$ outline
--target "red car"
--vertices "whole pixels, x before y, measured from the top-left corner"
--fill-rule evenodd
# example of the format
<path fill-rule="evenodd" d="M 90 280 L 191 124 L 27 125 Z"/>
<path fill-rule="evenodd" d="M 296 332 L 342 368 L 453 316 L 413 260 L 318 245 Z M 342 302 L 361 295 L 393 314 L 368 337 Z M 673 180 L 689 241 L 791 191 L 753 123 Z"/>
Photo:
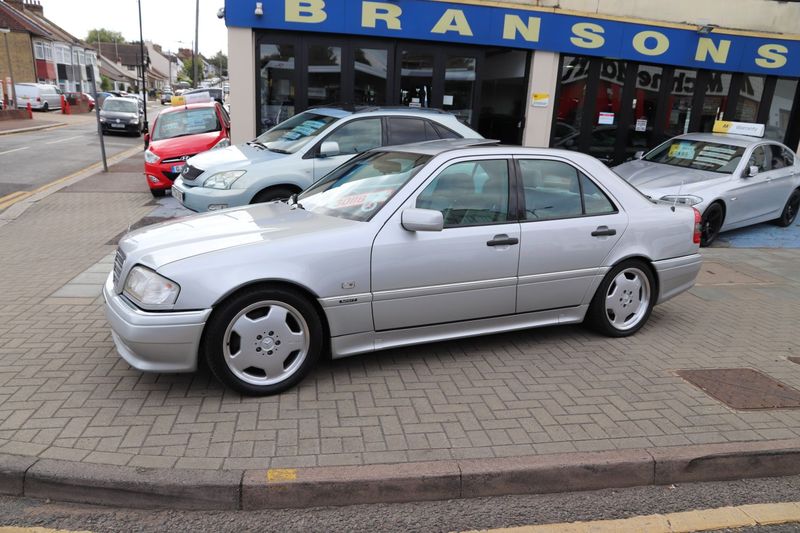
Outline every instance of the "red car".
<path fill-rule="evenodd" d="M 209 102 L 177 106 L 163 110 L 155 119 L 149 133 L 145 138 L 148 147 L 144 154 L 145 158 L 145 174 L 147 183 L 153 196 L 163 196 L 181 172 L 187 159 L 201 152 L 212 149 L 230 146 L 230 119 L 224 108 L 217 102 Z"/>

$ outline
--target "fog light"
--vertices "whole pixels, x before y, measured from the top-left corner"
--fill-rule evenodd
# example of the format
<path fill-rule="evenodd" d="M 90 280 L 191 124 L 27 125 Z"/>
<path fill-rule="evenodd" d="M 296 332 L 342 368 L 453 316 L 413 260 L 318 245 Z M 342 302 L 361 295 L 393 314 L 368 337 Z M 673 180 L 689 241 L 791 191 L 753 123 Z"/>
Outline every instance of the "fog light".
<path fill-rule="evenodd" d="M 212 204 L 207 207 L 211 211 L 224 209 L 228 207 L 227 204 Z"/>
<path fill-rule="evenodd" d="M 160 183 L 159 179 L 156 177 L 152 175 L 147 175 L 148 180 L 154 184 L 156 184 Z"/>

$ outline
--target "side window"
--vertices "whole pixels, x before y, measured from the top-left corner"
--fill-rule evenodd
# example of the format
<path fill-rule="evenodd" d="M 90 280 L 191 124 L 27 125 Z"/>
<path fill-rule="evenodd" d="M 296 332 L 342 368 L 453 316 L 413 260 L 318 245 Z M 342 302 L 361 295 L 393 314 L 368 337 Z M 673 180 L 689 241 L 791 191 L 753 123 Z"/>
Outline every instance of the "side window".
<path fill-rule="evenodd" d="M 381 120 L 378 118 L 357 120 L 348 123 L 339 128 L 323 140 L 337 142 L 339 146 L 340 154 L 356 154 L 381 146 L 382 133 Z"/>
<path fill-rule="evenodd" d="M 437 140 L 441 138 L 437 132 L 433 124 L 428 121 L 424 121 L 425 125 L 425 140 Z"/>
<path fill-rule="evenodd" d="M 519 160 L 525 203 L 525 220 L 543 220 L 582 216 L 583 210 L 578 170 L 564 162 L 545 160 Z"/>
<path fill-rule="evenodd" d="M 397 118 L 389 117 L 389 130 L 388 141 L 389 145 L 397 145 L 423 141 L 426 140 L 426 134 L 425 121 L 420 119 L 402 118 Z"/>
<path fill-rule="evenodd" d="M 433 123 L 433 125 L 441 139 L 457 139 L 462 137 L 448 128 L 444 126 L 437 124 Z"/>
<path fill-rule="evenodd" d="M 790 151 L 790 150 L 786 148 L 782 148 L 784 164 L 786 167 L 793 166 L 794 164 L 794 153 Z"/>
<path fill-rule="evenodd" d="M 590 179 L 581 173 L 580 178 L 584 204 L 584 211 L 586 215 L 598 215 L 612 213 L 617 211 L 615 206 L 604 192 Z"/>
<path fill-rule="evenodd" d="M 764 145 L 758 145 L 753 151 L 750 158 L 748 168 L 751 166 L 757 166 L 760 172 L 764 172 L 770 169 L 769 163 L 771 162 L 771 156 L 768 160 L 767 147 Z M 747 172 L 748 169 L 744 170 Z"/>
<path fill-rule="evenodd" d="M 468 226 L 508 221 L 509 185 L 508 162 L 504 160 L 486 160 L 456 163 L 443 170 L 423 191 L 417 198 L 416 207 L 441 211 L 443 215 L 445 227 Z"/>
<path fill-rule="evenodd" d="M 779 145 L 774 144 L 770 144 L 769 147 L 771 158 L 771 169 L 774 170 L 784 168 L 792 164 L 787 162 L 784 155 L 784 149 Z"/>

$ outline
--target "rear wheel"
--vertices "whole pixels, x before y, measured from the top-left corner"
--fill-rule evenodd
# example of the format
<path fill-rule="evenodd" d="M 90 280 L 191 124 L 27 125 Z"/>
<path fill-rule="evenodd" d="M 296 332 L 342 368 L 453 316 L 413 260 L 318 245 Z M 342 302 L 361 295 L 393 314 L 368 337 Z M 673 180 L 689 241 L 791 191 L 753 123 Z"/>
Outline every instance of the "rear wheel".
<path fill-rule="evenodd" d="M 800 210 L 800 189 L 795 189 L 790 195 L 787 201 L 780 217 L 774 221 L 776 225 L 783 227 L 787 227 L 793 224 L 797 217 L 798 213 Z"/>
<path fill-rule="evenodd" d="M 274 201 L 287 200 L 296 192 L 287 187 L 281 187 L 279 186 L 266 189 L 256 194 L 251 202 L 252 204 L 269 202 Z"/>
<path fill-rule="evenodd" d="M 226 385 L 244 394 L 263 395 L 279 393 L 297 384 L 310 370 L 319 358 L 323 343 L 323 328 L 319 317 L 311 302 L 291 289 L 262 287 L 239 293 L 219 306 L 210 318 L 202 345 L 205 359 L 215 376 Z"/>
<path fill-rule="evenodd" d="M 47 112 L 49 111 L 49 104 L 46 102 L 45 102 L 42 107 L 42 111 Z"/>
<path fill-rule="evenodd" d="M 657 294 L 654 277 L 648 265 L 640 260 L 628 260 L 617 265 L 606 275 L 594 296 L 586 317 L 587 324 L 600 333 L 614 337 L 622 337 L 632 335 L 644 326 L 650 315 L 655 304 Z"/>
<path fill-rule="evenodd" d="M 722 207 L 719 203 L 713 203 L 704 212 L 701 219 L 701 247 L 706 247 L 713 243 L 718 236 L 724 220 L 724 211 Z"/>

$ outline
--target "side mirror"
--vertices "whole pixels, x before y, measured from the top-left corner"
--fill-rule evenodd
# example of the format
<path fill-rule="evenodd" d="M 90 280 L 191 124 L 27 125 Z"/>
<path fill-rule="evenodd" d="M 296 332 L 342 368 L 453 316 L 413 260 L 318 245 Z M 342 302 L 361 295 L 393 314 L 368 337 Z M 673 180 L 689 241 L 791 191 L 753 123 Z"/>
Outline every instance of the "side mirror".
<path fill-rule="evenodd" d="M 756 176 L 759 172 L 759 170 L 758 166 L 752 165 L 750 165 L 748 170 L 747 177 L 752 177 Z"/>
<path fill-rule="evenodd" d="M 645 153 L 644 151 L 636 151 L 634 155 L 634 159 L 638 160 L 642 159 Z"/>
<path fill-rule="evenodd" d="M 444 225 L 442 213 L 439 211 L 426 209 L 408 208 L 403 211 L 401 217 L 401 223 L 404 228 L 409 231 L 442 231 Z"/>
<path fill-rule="evenodd" d="M 335 156 L 340 154 L 340 148 L 338 143 L 334 141 L 323 141 L 320 147 L 319 153 L 319 157 L 328 157 Z"/>

